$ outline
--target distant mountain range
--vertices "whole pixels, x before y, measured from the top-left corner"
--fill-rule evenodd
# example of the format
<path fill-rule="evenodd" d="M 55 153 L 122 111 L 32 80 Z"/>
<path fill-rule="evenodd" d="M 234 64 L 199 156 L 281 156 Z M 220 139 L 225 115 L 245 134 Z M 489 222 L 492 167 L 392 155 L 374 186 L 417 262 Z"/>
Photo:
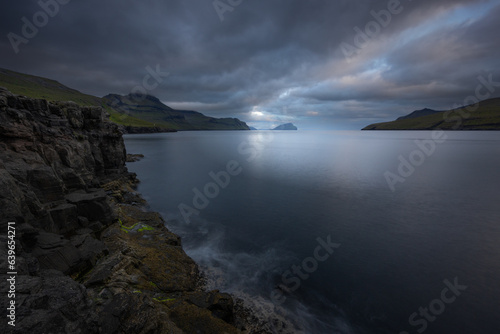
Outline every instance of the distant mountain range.
<path fill-rule="evenodd" d="M 247 124 L 235 118 L 215 118 L 206 116 L 196 111 L 176 110 L 167 106 L 155 97 L 150 95 L 142 96 L 135 94 L 131 94 L 124 96 L 113 94 L 100 98 L 82 93 L 63 85 L 55 80 L 20 73 L 0 68 L 0 85 L 6 88 L 15 94 L 22 95 L 33 98 L 45 99 L 49 101 L 72 101 L 83 106 L 102 106 L 109 114 L 112 121 L 122 126 L 125 131 L 134 133 L 143 132 L 157 132 L 191 130 L 249 130 Z"/>
<path fill-rule="evenodd" d="M 169 107 L 164 104 L 157 98 L 153 96 L 143 96 L 135 94 L 131 94 L 124 96 L 114 94 L 110 94 L 102 98 L 106 104 L 122 115 L 130 115 L 138 119 L 144 120 L 154 124 L 155 127 L 159 127 L 178 130 L 250 130 L 247 124 L 235 118 L 212 118 L 195 111 L 181 110 L 176 110 Z"/>
<path fill-rule="evenodd" d="M 455 109 L 440 111 L 429 109 L 424 109 L 415 111 L 394 121 L 381 123 L 377 123 L 366 126 L 363 130 L 433 130 L 437 129 L 448 130 L 500 130 L 500 98 L 494 98 L 479 102 L 478 105 L 470 105 Z"/>

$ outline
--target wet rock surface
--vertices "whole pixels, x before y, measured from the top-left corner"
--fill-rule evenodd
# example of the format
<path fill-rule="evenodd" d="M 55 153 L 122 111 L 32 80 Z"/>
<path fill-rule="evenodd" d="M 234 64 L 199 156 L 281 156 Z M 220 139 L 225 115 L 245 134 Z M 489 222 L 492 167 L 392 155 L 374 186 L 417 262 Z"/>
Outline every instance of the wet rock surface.
<path fill-rule="evenodd" d="M 136 162 L 144 158 L 144 155 L 142 154 L 127 154 L 126 161 L 127 162 Z"/>
<path fill-rule="evenodd" d="M 241 319 L 236 320 L 232 296 L 216 291 L 204 291 L 201 285 L 197 264 L 185 254 L 179 237 L 165 228 L 164 221 L 158 213 L 148 211 L 146 202 L 134 190 L 137 180 L 125 167 L 126 155 L 121 130 L 107 119 L 107 114 L 99 107 L 82 107 L 70 102 L 53 103 L 13 95 L 0 87 L 0 225 L 0 230 L 7 231 L 7 222 L 16 222 L 16 326 L 7 328 L 7 333 L 246 333 Z M 3 231 L 0 237 L 0 269 L 7 273 L 7 239 Z M 1 298 L 0 305 L 2 318 L 6 319 L 7 298 Z M 0 288 L 5 291 L 6 280 L 2 277 Z"/>
<path fill-rule="evenodd" d="M 156 133 L 177 132 L 176 130 L 157 127 L 143 127 L 125 126 L 121 126 L 121 130 L 126 134 L 135 134 Z"/>

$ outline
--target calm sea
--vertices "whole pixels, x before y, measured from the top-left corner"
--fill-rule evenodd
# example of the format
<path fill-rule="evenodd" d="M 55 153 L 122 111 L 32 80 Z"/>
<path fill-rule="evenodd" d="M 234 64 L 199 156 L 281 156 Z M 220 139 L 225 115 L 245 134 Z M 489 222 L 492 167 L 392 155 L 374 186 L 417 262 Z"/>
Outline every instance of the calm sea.
<path fill-rule="evenodd" d="M 145 159 L 127 166 L 142 180 L 139 189 L 153 209 L 162 213 L 170 229 L 182 236 L 185 249 L 206 271 L 212 282 L 220 288 L 261 304 L 263 310 L 282 314 L 305 333 L 464 333 L 497 334 L 500 330 L 500 132 L 452 132 L 440 133 L 423 131 L 389 132 L 334 131 L 330 132 L 284 131 L 219 131 L 213 132 L 188 132 L 124 136 L 128 153 L 143 153 Z"/>

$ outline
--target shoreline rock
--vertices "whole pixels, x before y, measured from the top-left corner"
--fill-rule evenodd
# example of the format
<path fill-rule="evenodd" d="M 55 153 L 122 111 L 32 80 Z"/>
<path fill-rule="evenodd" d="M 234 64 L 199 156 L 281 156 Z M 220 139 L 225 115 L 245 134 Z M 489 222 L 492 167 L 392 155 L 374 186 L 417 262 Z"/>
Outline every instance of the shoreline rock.
<path fill-rule="evenodd" d="M 121 131 L 125 134 L 138 134 L 159 133 L 164 133 L 177 132 L 177 130 L 158 127 L 147 127 L 127 126 L 119 126 Z"/>
<path fill-rule="evenodd" d="M 142 154 L 127 154 L 126 159 L 126 161 L 127 163 L 140 161 L 145 156 Z"/>
<path fill-rule="evenodd" d="M 13 333 L 250 333 L 234 311 L 234 302 L 231 296 L 217 290 L 205 291 L 201 282 L 198 265 L 183 251 L 180 238 L 167 229 L 159 213 L 148 211 L 147 203 L 135 190 L 137 178 L 125 168 L 126 153 L 121 130 L 107 119 L 108 115 L 99 107 L 81 107 L 71 102 L 54 103 L 14 95 L 1 88 L 0 93 L 0 187 L 0 228 L 6 232 L 8 222 L 15 222 L 16 234 L 16 326 L 8 329 Z M 7 237 L 3 232 L 0 236 L 0 268 L 7 268 Z M 0 304 L 5 318 L 8 300 L 2 297 Z M 6 288 L 6 280 L 2 280 L 0 288 Z"/>

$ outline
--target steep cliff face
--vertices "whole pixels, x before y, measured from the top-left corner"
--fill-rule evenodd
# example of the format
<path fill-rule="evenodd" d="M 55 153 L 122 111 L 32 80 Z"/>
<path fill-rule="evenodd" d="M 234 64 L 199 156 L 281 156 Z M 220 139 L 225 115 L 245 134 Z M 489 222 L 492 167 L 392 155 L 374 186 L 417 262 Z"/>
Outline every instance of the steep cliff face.
<path fill-rule="evenodd" d="M 159 214 L 147 211 L 147 204 L 134 190 L 135 176 L 128 173 L 125 166 L 126 154 L 121 132 L 118 127 L 107 119 L 107 114 L 99 107 L 82 107 L 70 102 L 53 103 L 13 95 L 4 89 L 0 89 L 0 240 L 0 269 L 7 273 L 7 222 L 15 222 L 16 258 L 16 327 L 9 326 L 9 331 L 15 333 L 184 333 L 237 333 L 236 328 L 229 324 L 233 320 L 233 302 L 230 296 L 216 291 L 206 292 L 199 289 L 198 267 L 182 250 L 179 237 L 167 230 Z M 4 318 L 9 301 L 2 297 L 0 303 Z M 3 278 L 0 284 L 1 291 L 9 291 Z"/>
<path fill-rule="evenodd" d="M 37 100 L 14 96 L 3 89 L 0 93 L 0 187 L 9 191 L 0 193 L 0 202 L 2 207 L 1 220 L 13 220 L 20 224 L 29 220 L 34 227 L 41 228 L 48 232 L 68 233 L 79 224 L 78 217 L 84 217 L 94 211 L 95 217 L 109 210 L 101 193 L 92 189 L 105 181 L 116 177 L 126 172 L 125 163 L 126 155 L 122 136 L 117 126 L 106 120 L 106 115 L 100 107 L 81 107 L 70 102 L 55 104 L 42 100 Z M 102 199 L 102 206 L 89 208 L 85 207 L 91 196 Z M 66 226 L 58 226 L 61 214 L 65 216 Z M 84 193 L 91 194 L 84 197 Z"/>

